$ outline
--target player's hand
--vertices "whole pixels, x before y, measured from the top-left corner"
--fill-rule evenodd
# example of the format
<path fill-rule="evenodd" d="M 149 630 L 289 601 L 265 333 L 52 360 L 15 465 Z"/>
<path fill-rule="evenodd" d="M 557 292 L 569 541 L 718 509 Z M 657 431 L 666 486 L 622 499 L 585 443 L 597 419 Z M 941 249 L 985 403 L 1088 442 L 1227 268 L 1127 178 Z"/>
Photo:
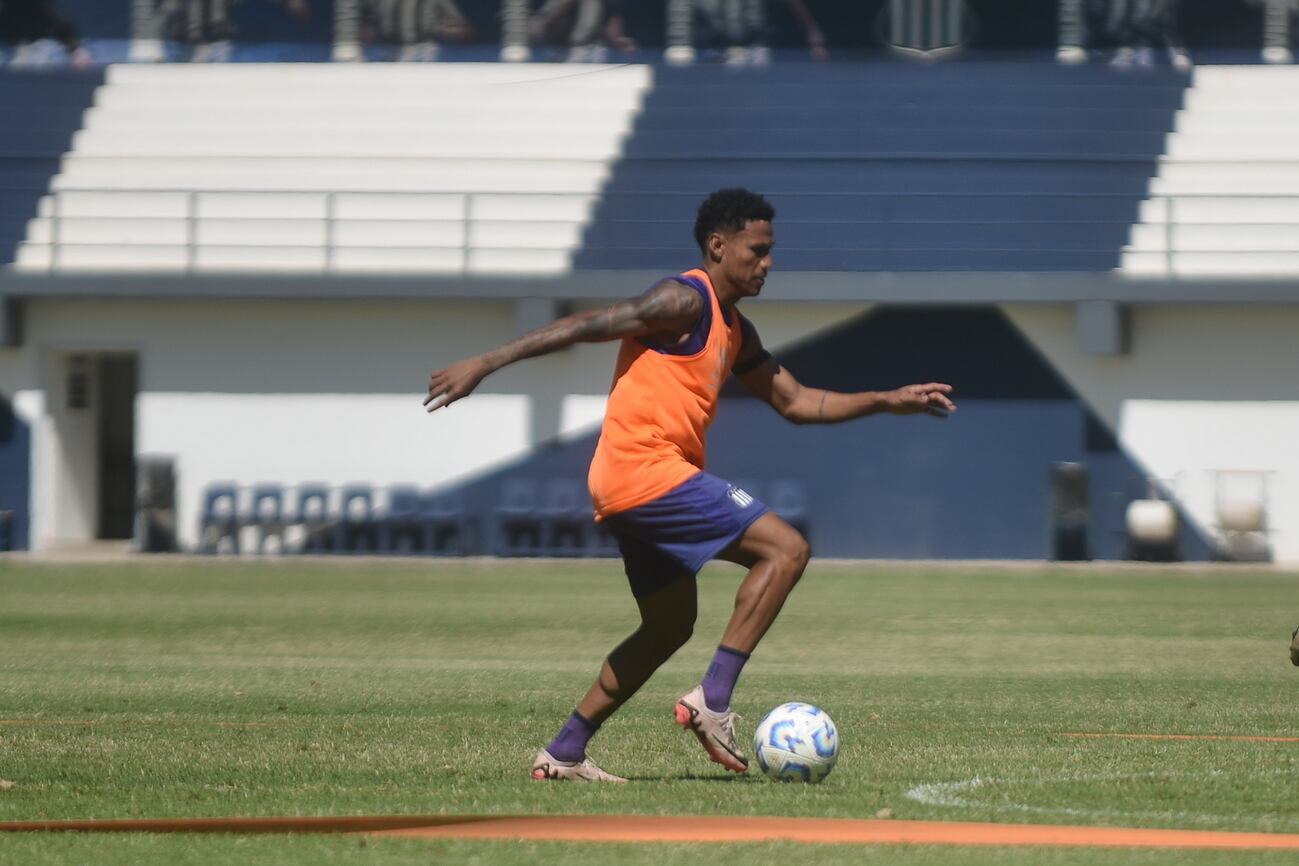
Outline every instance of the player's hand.
<path fill-rule="evenodd" d="M 446 406 L 471 393 L 491 370 L 478 357 L 455 363 L 449 367 L 431 374 L 428 389 L 428 395 L 423 402 L 427 413 Z"/>
<path fill-rule="evenodd" d="M 935 417 L 944 418 L 950 413 L 956 411 L 957 407 L 948 395 L 952 392 L 952 386 L 941 383 L 907 385 L 889 393 L 889 410 L 892 414 L 907 415 L 924 413 Z"/>

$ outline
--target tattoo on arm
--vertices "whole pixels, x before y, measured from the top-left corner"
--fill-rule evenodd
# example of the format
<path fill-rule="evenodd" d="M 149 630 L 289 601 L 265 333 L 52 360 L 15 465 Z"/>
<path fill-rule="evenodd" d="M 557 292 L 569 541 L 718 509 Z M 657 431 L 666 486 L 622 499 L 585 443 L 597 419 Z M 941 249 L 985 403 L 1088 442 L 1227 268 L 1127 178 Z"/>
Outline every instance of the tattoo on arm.
<path fill-rule="evenodd" d="M 545 354 L 579 342 L 597 342 L 690 326 L 702 312 L 702 297 L 692 289 L 674 281 L 664 281 L 639 297 L 597 310 L 586 311 L 567 316 L 532 331 L 486 355 L 494 370 L 520 360 Z"/>

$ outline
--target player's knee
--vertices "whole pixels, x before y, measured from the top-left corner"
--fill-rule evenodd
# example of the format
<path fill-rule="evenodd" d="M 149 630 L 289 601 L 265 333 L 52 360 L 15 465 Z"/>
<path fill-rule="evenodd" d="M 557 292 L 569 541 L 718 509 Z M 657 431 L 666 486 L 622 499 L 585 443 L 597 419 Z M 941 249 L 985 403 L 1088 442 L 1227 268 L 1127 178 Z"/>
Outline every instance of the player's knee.
<path fill-rule="evenodd" d="M 787 540 L 781 547 L 782 570 L 786 572 L 794 584 L 800 578 L 810 559 L 810 546 L 805 538 L 799 533 L 792 533 L 792 537 Z"/>
<path fill-rule="evenodd" d="M 693 622 L 677 622 L 666 625 L 658 630 L 655 635 L 658 643 L 662 649 L 670 654 L 684 646 L 691 639 L 693 632 Z"/>
<path fill-rule="evenodd" d="M 687 618 L 683 617 L 656 621 L 646 621 L 641 628 L 662 650 L 671 653 L 682 647 L 692 638 L 695 621 L 693 617 Z"/>

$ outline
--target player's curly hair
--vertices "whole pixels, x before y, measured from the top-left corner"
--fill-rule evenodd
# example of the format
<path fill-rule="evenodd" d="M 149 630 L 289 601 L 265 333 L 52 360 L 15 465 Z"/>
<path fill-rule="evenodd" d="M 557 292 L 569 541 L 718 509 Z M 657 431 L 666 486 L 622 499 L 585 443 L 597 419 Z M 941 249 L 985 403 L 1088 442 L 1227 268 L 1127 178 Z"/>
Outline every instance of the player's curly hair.
<path fill-rule="evenodd" d="M 714 232 L 733 232 L 742 230 L 748 221 L 770 221 L 774 219 L 775 211 L 772 205 L 761 196 L 742 188 L 726 188 L 714 192 L 705 199 L 699 208 L 694 228 L 694 235 L 700 250 L 706 252 L 707 238 Z"/>

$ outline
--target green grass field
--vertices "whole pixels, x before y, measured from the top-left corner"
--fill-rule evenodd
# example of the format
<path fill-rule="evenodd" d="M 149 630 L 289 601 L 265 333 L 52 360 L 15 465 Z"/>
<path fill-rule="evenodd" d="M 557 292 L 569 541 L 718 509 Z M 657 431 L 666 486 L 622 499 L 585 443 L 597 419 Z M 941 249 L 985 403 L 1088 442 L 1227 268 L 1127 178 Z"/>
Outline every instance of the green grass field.
<path fill-rule="evenodd" d="M 728 776 L 670 721 L 672 700 L 699 679 L 725 622 L 741 571 L 718 565 L 701 574 L 701 615 L 695 638 L 597 737 L 590 752 L 606 768 L 634 779 L 624 787 L 533 783 L 526 768 L 588 685 L 603 655 L 634 626 L 635 608 L 614 562 L 227 562 L 183 560 L 66 566 L 0 559 L 0 750 L 0 820 L 205 816 L 430 813 L 609 813 L 871 817 L 888 808 L 895 818 L 1299 832 L 1299 743 L 1068 737 L 1079 732 L 1299 737 L 1299 672 L 1286 658 L 1290 631 L 1299 621 L 1299 575 L 1266 571 L 814 565 L 741 679 L 735 702 L 748 733 L 766 709 L 790 698 L 816 702 L 834 716 L 844 741 L 838 769 L 819 787 Z M 336 836 L 2 835 L 0 863 L 291 863 L 566 862 L 582 855 L 638 863 L 781 863 L 1108 864 L 1294 863 L 1295 853 L 1132 851 L 1096 849 L 860 848 L 774 844 L 694 847 L 380 839 Z"/>

